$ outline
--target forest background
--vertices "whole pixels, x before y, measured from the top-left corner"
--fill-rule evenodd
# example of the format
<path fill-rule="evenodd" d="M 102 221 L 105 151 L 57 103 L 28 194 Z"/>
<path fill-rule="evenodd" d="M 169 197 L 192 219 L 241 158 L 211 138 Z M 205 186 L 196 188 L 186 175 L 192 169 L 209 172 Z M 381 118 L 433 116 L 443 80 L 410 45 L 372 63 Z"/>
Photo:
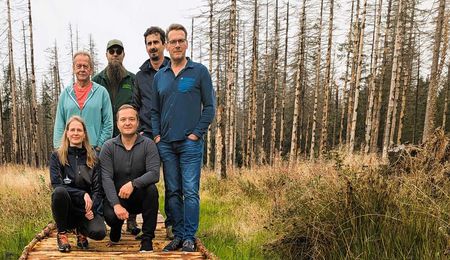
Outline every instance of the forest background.
<path fill-rule="evenodd" d="M 190 24 L 186 24 L 190 47 L 187 55 L 206 65 L 210 69 L 217 95 L 217 110 L 216 117 L 205 138 L 205 167 L 212 170 L 218 180 L 223 180 L 242 170 L 283 165 L 293 167 L 309 162 L 333 159 L 338 170 L 342 170 L 341 156 L 375 156 L 373 161 L 385 161 L 391 147 L 402 144 L 420 144 L 436 137 L 434 133 L 446 133 L 450 127 L 448 117 L 448 99 L 450 88 L 450 63 L 447 58 L 450 10 L 447 0 L 424 1 L 416 0 L 350 0 L 336 2 L 332 0 L 311 0 L 289 1 L 271 0 L 237 1 L 210 0 L 201 2 L 191 15 Z M 91 52 L 94 58 L 96 73 L 102 68 L 102 47 L 95 42 L 95 32 L 80 32 L 74 24 L 67 24 L 67 35 L 62 39 L 55 39 L 54 44 L 47 49 L 47 64 L 37 69 L 34 54 L 33 28 L 33 1 L 2 1 L 2 37 L 0 100 L 0 164 L 22 164 L 34 167 L 46 167 L 51 149 L 55 109 L 61 89 L 72 81 L 70 73 L 70 57 L 81 46 Z M 443 132 L 434 132 L 439 127 Z"/>

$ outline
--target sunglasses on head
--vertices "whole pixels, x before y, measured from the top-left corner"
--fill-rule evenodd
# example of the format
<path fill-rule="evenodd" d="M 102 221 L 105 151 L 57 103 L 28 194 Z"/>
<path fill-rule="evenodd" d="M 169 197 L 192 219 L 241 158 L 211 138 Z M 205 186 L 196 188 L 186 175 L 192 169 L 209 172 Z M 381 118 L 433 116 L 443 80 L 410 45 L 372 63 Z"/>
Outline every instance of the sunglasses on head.
<path fill-rule="evenodd" d="M 111 55 L 114 55 L 114 53 L 117 53 L 117 55 L 121 55 L 123 53 L 123 49 L 121 48 L 111 48 L 107 50 L 109 51 L 107 52 Z"/>

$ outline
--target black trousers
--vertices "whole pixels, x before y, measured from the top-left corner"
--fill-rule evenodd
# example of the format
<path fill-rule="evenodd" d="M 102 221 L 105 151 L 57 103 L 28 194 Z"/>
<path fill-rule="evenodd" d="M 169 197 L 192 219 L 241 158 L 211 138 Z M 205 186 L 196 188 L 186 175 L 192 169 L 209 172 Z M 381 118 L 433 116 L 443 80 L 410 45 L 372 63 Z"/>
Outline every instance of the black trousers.
<path fill-rule="evenodd" d="M 52 196 L 52 204 L 51 204 L 53 216 L 57 226 L 58 232 L 62 232 L 67 231 L 71 229 L 76 228 L 78 232 L 92 239 L 97 240 L 102 240 L 106 235 L 106 228 L 103 217 L 95 213 L 93 220 L 88 220 L 80 210 L 72 203 L 72 199 L 67 191 L 64 187 L 58 187 L 54 189 Z"/>
<path fill-rule="evenodd" d="M 158 199 L 158 191 L 155 185 L 153 184 L 143 188 L 135 189 L 131 195 L 128 199 L 119 199 L 121 204 L 129 213 L 136 214 L 142 213 L 143 221 L 142 231 L 143 233 L 142 238 L 154 239 L 155 235 L 155 231 L 157 223 L 157 217 L 159 204 Z M 113 208 L 110 204 L 108 200 L 104 199 L 104 214 L 106 222 L 111 228 L 117 230 L 122 228 L 124 221 L 117 218 Z"/>

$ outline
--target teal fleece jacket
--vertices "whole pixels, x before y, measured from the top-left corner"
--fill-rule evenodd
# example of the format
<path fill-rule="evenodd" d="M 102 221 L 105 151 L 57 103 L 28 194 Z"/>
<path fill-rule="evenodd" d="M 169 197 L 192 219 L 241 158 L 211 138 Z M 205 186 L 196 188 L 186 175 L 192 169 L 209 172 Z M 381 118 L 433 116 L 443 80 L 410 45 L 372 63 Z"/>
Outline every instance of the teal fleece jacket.
<path fill-rule="evenodd" d="M 94 147 L 101 147 L 105 141 L 112 137 L 113 127 L 113 119 L 111 103 L 108 92 L 104 87 L 94 82 L 93 81 L 93 86 L 85 102 L 83 109 L 79 107 L 75 93 L 72 85 L 67 86 L 62 92 L 59 98 L 56 114 L 53 138 L 53 144 L 55 149 L 60 146 L 66 123 L 70 118 L 71 116 L 76 115 L 80 116 L 84 119 L 87 129 L 90 144 Z"/>

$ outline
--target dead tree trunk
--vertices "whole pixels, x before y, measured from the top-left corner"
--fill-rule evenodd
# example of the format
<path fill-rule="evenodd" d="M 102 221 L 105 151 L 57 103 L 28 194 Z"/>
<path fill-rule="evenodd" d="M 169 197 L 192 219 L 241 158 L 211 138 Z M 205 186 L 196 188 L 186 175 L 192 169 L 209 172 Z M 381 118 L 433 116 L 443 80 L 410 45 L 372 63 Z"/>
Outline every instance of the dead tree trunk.
<path fill-rule="evenodd" d="M 438 69 L 440 46 L 442 39 L 442 31 L 445 15 L 445 10 L 446 0 L 440 0 L 438 14 L 436 22 L 436 28 L 434 38 L 434 43 L 433 54 L 430 79 L 431 79 L 429 86 L 427 98 L 427 102 L 425 116 L 424 127 L 422 139 L 424 143 L 434 130 L 435 126 L 436 98 L 439 80 Z"/>
<path fill-rule="evenodd" d="M 358 56 L 358 52 L 360 29 L 360 23 L 359 19 L 360 9 L 360 0 L 357 0 L 355 19 L 353 23 L 354 30 L 352 32 L 353 45 L 352 46 L 351 74 L 350 79 L 350 86 L 348 94 L 347 122 L 347 126 L 346 141 L 348 151 L 350 151 L 350 142 L 352 127 L 352 120 L 354 108 L 354 96 L 356 92 L 355 89 L 356 77 L 358 66 L 358 61 L 357 63 Z"/>
<path fill-rule="evenodd" d="M 381 22 L 382 0 L 378 0 L 378 4 L 376 10 L 375 34 L 373 46 L 374 55 L 372 57 L 372 66 L 370 76 L 371 74 L 369 85 L 369 102 L 366 115 L 365 143 L 364 150 L 365 153 L 368 154 L 370 150 L 371 138 L 376 138 L 371 135 L 372 131 L 373 131 L 372 126 L 372 122 L 374 110 L 374 104 L 375 96 L 377 93 L 376 83 L 376 79 L 378 75 L 378 68 L 379 46 L 379 41 L 381 33 Z M 381 92 L 381 89 L 377 90 Z"/>
<path fill-rule="evenodd" d="M 253 27 L 252 50 L 252 61 L 251 72 L 250 91 L 249 95 L 250 101 L 249 116 L 249 120 L 247 132 L 247 160 L 246 165 L 251 168 L 255 162 L 256 130 L 257 107 L 256 106 L 256 94 L 258 75 L 258 53 L 259 25 L 258 21 L 259 17 L 258 8 L 258 0 L 254 0 L 254 14 Z"/>
<path fill-rule="evenodd" d="M 362 18 L 361 23 L 360 30 L 358 30 L 359 34 L 358 48 L 357 61 L 356 59 L 357 65 L 357 69 L 355 83 L 355 91 L 353 109 L 351 124 L 350 140 L 349 147 L 349 153 L 353 153 L 354 148 L 355 144 L 355 138 L 357 118 L 357 114 L 359 101 L 359 92 L 360 84 L 362 69 L 362 56 L 364 41 L 365 24 L 366 14 L 367 0 L 364 0 Z"/>
<path fill-rule="evenodd" d="M 8 39 L 9 73 L 9 77 L 11 89 L 11 110 L 12 110 L 11 114 L 12 126 L 11 124 L 12 140 L 12 145 L 11 149 L 12 155 L 12 162 L 19 163 L 17 160 L 19 156 L 18 153 L 18 137 L 17 130 L 18 132 L 17 121 L 17 103 L 16 88 L 17 90 L 16 81 L 15 70 L 13 54 L 12 32 L 11 9 L 10 4 L 10 0 L 7 0 L 8 29 Z"/>
<path fill-rule="evenodd" d="M 281 94 L 281 103 L 280 124 L 280 135 L 279 140 L 278 157 L 281 158 L 284 145 L 284 131 L 285 111 L 285 107 L 286 99 L 285 94 L 287 86 L 287 76 L 288 44 L 289 20 L 289 2 L 288 0 L 287 5 L 286 23 L 285 38 L 284 61 L 284 66 L 282 87 Z"/>
<path fill-rule="evenodd" d="M 30 48 L 31 70 L 31 83 L 30 112 L 31 138 L 31 152 L 32 156 L 31 159 L 32 165 L 37 166 L 41 166 L 41 160 L 39 160 L 40 157 L 38 153 L 39 149 L 37 140 L 38 126 L 37 108 L 36 89 L 35 71 L 34 56 L 34 51 L 33 34 L 32 25 L 31 4 L 31 0 L 28 0 L 28 8 L 30 39 Z"/>
<path fill-rule="evenodd" d="M 215 146 L 215 161 L 214 166 L 216 175 L 219 180 L 225 178 L 226 178 L 226 166 L 224 162 L 223 153 L 224 146 L 223 144 L 224 140 L 223 135 L 223 121 L 222 117 L 223 111 L 223 106 L 220 101 L 220 41 L 220 19 L 217 26 L 218 30 L 217 36 L 217 47 L 218 45 L 216 56 L 217 54 L 216 75 L 216 87 L 217 111 L 215 119 L 216 121 Z"/>
<path fill-rule="evenodd" d="M 401 25 L 402 9 L 403 9 L 402 0 L 399 1 L 396 30 L 395 43 L 392 70 L 389 99 L 388 109 L 386 117 L 386 122 L 384 134 L 383 139 L 383 148 L 382 157 L 387 159 L 387 151 L 389 147 L 390 133 L 392 125 L 393 110 L 394 106 L 395 98 L 395 90 L 398 82 L 396 82 L 397 78 L 399 58 L 400 50 L 401 50 L 402 36 L 399 32 L 400 32 Z"/>
<path fill-rule="evenodd" d="M 348 48 L 346 58 L 346 69 L 344 78 L 343 95 L 343 103 L 341 113 L 340 123 L 339 140 L 339 144 L 342 145 L 343 141 L 344 129 L 348 128 L 347 127 L 348 125 L 348 117 L 347 120 L 347 126 L 344 128 L 345 115 L 346 109 L 346 105 L 349 106 L 351 101 L 350 88 L 349 89 L 347 88 L 348 82 L 348 78 L 350 63 L 350 55 L 351 51 L 350 50 L 352 42 L 353 30 L 353 23 L 354 1 L 356 0 L 352 0 L 351 8 L 350 23 L 348 36 L 348 40 L 347 41 L 349 46 L 346 48 Z M 345 140 L 347 145 L 349 143 L 348 142 L 347 138 Z M 346 136 L 347 136 L 348 130 L 346 132 Z"/>
<path fill-rule="evenodd" d="M 388 40 L 389 35 L 389 31 L 391 24 L 391 18 L 392 0 L 388 0 L 387 16 L 384 37 L 384 42 L 382 62 L 380 75 L 378 76 L 379 80 L 377 84 L 379 85 L 379 90 L 377 99 L 375 103 L 374 116 L 372 122 L 373 127 L 373 131 L 371 135 L 372 137 L 370 147 L 370 152 L 377 152 L 378 148 L 378 143 L 380 126 L 381 116 L 382 97 L 384 86 L 385 78 L 387 74 L 388 60 L 390 58 L 388 54 L 390 43 Z"/>
<path fill-rule="evenodd" d="M 445 89 L 445 93 L 444 106 L 442 118 L 442 128 L 446 133 L 446 125 L 448 109 L 448 98 L 450 90 L 450 62 L 448 62 L 447 81 L 446 87 Z"/>
<path fill-rule="evenodd" d="M 325 153 L 327 149 L 328 133 L 328 119 L 329 111 L 331 80 L 331 57 L 333 29 L 333 16 L 334 0 L 330 0 L 330 12 L 329 16 L 328 37 L 328 42 L 326 58 L 326 68 L 324 90 L 324 96 L 323 94 L 324 102 L 323 107 L 322 126 L 321 139 L 319 149 L 319 155 L 320 157 Z"/>
<path fill-rule="evenodd" d="M 301 143 L 298 143 L 297 139 L 299 134 L 301 134 L 301 120 L 299 120 L 302 114 L 302 107 L 303 105 L 301 101 L 302 96 L 302 92 L 304 72 L 305 46 L 306 15 L 306 0 L 303 0 L 302 12 L 300 20 L 299 49 L 298 59 L 296 73 L 296 81 L 295 96 L 293 118 L 293 122 L 291 140 L 291 145 L 289 163 L 292 164 L 296 162 L 296 158 L 299 150 L 301 150 Z"/>
<path fill-rule="evenodd" d="M 229 40 L 228 57 L 228 61 L 226 64 L 226 69 L 227 73 L 226 80 L 226 100 L 225 104 L 226 112 L 226 121 L 228 122 L 224 129 L 226 129 L 225 134 L 226 165 L 228 170 L 229 167 L 233 167 L 233 141 L 234 121 L 233 110 L 234 112 L 233 103 L 233 90 L 235 89 L 236 59 L 236 7 L 237 3 L 236 0 L 232 0 L 230 10 L 230 27 Z"/>
<path fill-rule="evenodd" d="M 317 118 L 318 101 L 318 97 L 320 86 L 320 77 L 321 55 L 321 36 L 322 32 L 323 10 L 323 0 L 321 0 L 320 9 L 319 24 L 318 41 L 317 39 L 318 45 L 316 55 L 315 73 L 316 73 L 314 98 L 313 119 L 311 133 L 310 159 L 310 160 L 314 159 L 315 149 L 316 130 Z"/>
<path fill-rule="evenodd" d="M 274 77 L 273 96 L 272 112 L 271 119 L 271 134 L 270 138 L 269 161 L 269 165 L 273 165 L 276 153 L 275 148 L 277 126 L 276 121 L 277 123 L 278 99 L 278 86 L 279 82 L 278 75 L 279 50 L 278 52 L 279 42 L 279 36 L 278 27 L 279 29 L 278 20 L 278 0 L 275 0 L 275 26 L 274 37 L 275 37 L 273 49 L 274 53 L 273 54 L 273 77 Z"/>

